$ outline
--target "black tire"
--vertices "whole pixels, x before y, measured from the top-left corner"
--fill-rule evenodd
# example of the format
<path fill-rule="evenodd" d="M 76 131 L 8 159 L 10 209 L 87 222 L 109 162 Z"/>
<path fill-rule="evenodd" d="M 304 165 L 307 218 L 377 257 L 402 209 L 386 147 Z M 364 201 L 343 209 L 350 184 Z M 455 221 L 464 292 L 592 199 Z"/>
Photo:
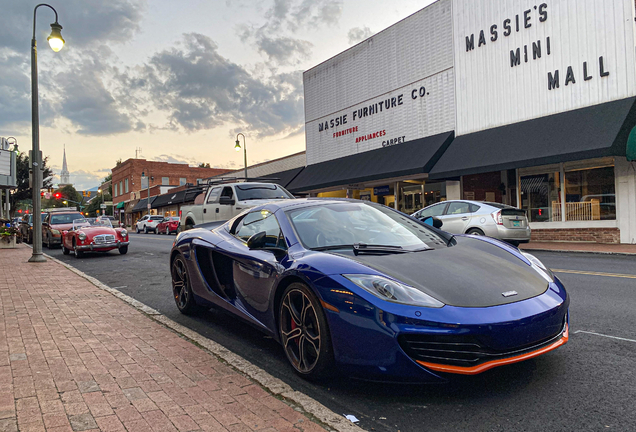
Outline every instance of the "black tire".
<path fill-rule="evenodd" d="M 185 260 L 182 255 L 177 255 L 173 261 L 171 267 L 171 275 L 174 300 L 180 312 L 185 315 L 191 315 L 197 311 L 197 305 L 191 289 L 190 280 Z"/>
<path fill-rule="evenodd" d="M 159 230 L 158 230 L 156 227 L 154 231 L 156 235 L 160 235 L 161 234 Z"/>
<path fill-rule="evenodd" d="M 136 226 L 136 233 L 139 234 L 141 232 L 137 224 Z"/>
<path fill-rule="evenodd" d="M 186 231 L 189 230 L 193 229 L 195 225 L 191 220 L 187 220 L 186 222 L 185 229 Z"/>
<path fill-rule="evenodd" d="M 119 248 L 119 252 L 122 256 L 123 255 L 127 254 L 128 250 L 128 245 L 124 246 L 123 246 Z"/>
<path fill-rule="evenodd" d="M 51 243 L 51 237 L 50 233 L 47 233 L 47 247 L 48 249 L 52 249 L 53 247 Z"/>
<path fill-rule="evenodd" d="M 166 227 L 166 231 L 165 233 L 166 235 L 170 235 L 170 232 L 169 227 Z"/>
<path fill-rule="evenodd" d="M 475 228 L 471 228 L 465 233 L 469 235 L 483 236 L 485 235 L 484 233 L 481 229 Z"/>
<path fill-rule="evenodd" d="M 64 255 L 68 255 L 70 254 L 70 250 L 68 249 L 62 244 L 62 250 Z"/>
<path fill-rule="evenodd" d="M 520 241 L 512 240 L 508 240 L 507 242 L 513 246 L 518 247 L 520 245 Z"/>
<path fill-rule="evenodd" d="M 290 364 L 298 375 L 308 379 L 314 379 L 324 377 L 329 373 L 334 361 L 333 352 L 329 329 L 324 311 L 320 303 L 312 291 L 305 285 L 301 283 L 292 283 L 284 290 L 278 309 L 279 332 L 284 351 Z"/>
<path fill-rule="evenodd" d="M 148 234 L 148 229 L 147 224 L 145 227 L 144 225 L 144 231 L 143 229 L 144 234 Z"/>

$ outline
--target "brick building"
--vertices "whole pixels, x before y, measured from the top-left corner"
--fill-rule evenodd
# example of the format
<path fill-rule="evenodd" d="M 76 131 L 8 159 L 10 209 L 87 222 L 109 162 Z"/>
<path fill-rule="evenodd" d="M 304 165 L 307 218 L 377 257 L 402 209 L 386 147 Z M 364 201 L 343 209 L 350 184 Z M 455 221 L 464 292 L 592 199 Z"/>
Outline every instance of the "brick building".
<path fill-rule="evenodd" d="M 114 208 L 121 210 L 127 202 L 147 197 L 148 189 L 150 186 L 150 197 L 166 192 L 172 187 L 182 186 L 187 183 L 194 184 L 199 180 L 219 175 L 229 171 L 225 169 L 192 167 L 186 164 L 178 164 L 163 162 L 150 161 L 143 159 L 134 159 L 130 158 L 112 169 L 112 192 Z M 142 182 L 142 172 L 148 178 Z"/>

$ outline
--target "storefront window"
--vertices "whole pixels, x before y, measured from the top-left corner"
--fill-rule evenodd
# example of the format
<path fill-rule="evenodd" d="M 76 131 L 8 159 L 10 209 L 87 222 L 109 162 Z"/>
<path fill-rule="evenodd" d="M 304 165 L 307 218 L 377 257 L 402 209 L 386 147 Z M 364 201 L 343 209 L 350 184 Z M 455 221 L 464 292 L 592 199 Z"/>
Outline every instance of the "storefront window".
<path fill-rule="evenodd" d="M 614 177 L 614 167 L 608 167 L 574 170 L 565 172 L 565 202 L 566 200 L 565 220 L 570 221 L 612 220 L 616 220 L 615 182 Z"/>
<path fill-rule="evenodd" d="M 520 180 L 521 199 L 522 207 L 527 213 L 529 222 L 550 222 L 561 221 L 560 176 L 558 171 L 548 173 L 522 176 Z"/>

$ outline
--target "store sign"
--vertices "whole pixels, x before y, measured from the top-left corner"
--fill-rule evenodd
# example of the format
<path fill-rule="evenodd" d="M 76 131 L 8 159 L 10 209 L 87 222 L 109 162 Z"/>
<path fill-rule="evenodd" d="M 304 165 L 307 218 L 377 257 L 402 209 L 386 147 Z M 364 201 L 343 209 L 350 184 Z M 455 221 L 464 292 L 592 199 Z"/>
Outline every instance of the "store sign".
<path fill-rule="evenodd" d="M 457 122 L 456 135 L 460 135 L 629 97 L 636 94 L 636 81 L 634 43 L 634 0 L 551 0 L 543 2 L 528 0 L 454 0 L 454 14 L 456 87 L 463 90 L 457 93 Z"/>
<path fill-rule="evenodd" d="M 379 196 L 383 196 L 391 194 L 390 188 L 391 187 L 387 185 L 385 186 L 374 187 L 373 190 L 374 195 Z"/>

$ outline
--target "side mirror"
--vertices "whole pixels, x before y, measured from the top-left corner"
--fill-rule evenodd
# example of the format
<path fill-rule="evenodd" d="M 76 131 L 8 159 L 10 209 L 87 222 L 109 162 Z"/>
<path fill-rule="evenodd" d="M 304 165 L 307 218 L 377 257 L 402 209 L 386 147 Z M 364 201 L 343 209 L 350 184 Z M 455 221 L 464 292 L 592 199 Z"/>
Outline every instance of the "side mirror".
<path fill-rule="evenodd" d="M 248 239 L 247 244 L 248 248 L 251 250 L 258 249 L 262 249 L 265 247 L 266 243 L 266 233 L 267 232 L 263 231 L 253 235 Z"/>
<path fill-rule="evenodd" d="M 423 219 L 422 218 L 422 222 L 426 224 L 434 227 L 439 229 L 443 226 L 443 222 L 439 219 L 432 216 L 429 216 Z"/>
<path fill-rule="evenodd" d="M 221 196 L 219 199 L 219 204 L 222 205 L 233 205 L 235 204 L 235 200 L 233 198 L 226 196 Z"/>

